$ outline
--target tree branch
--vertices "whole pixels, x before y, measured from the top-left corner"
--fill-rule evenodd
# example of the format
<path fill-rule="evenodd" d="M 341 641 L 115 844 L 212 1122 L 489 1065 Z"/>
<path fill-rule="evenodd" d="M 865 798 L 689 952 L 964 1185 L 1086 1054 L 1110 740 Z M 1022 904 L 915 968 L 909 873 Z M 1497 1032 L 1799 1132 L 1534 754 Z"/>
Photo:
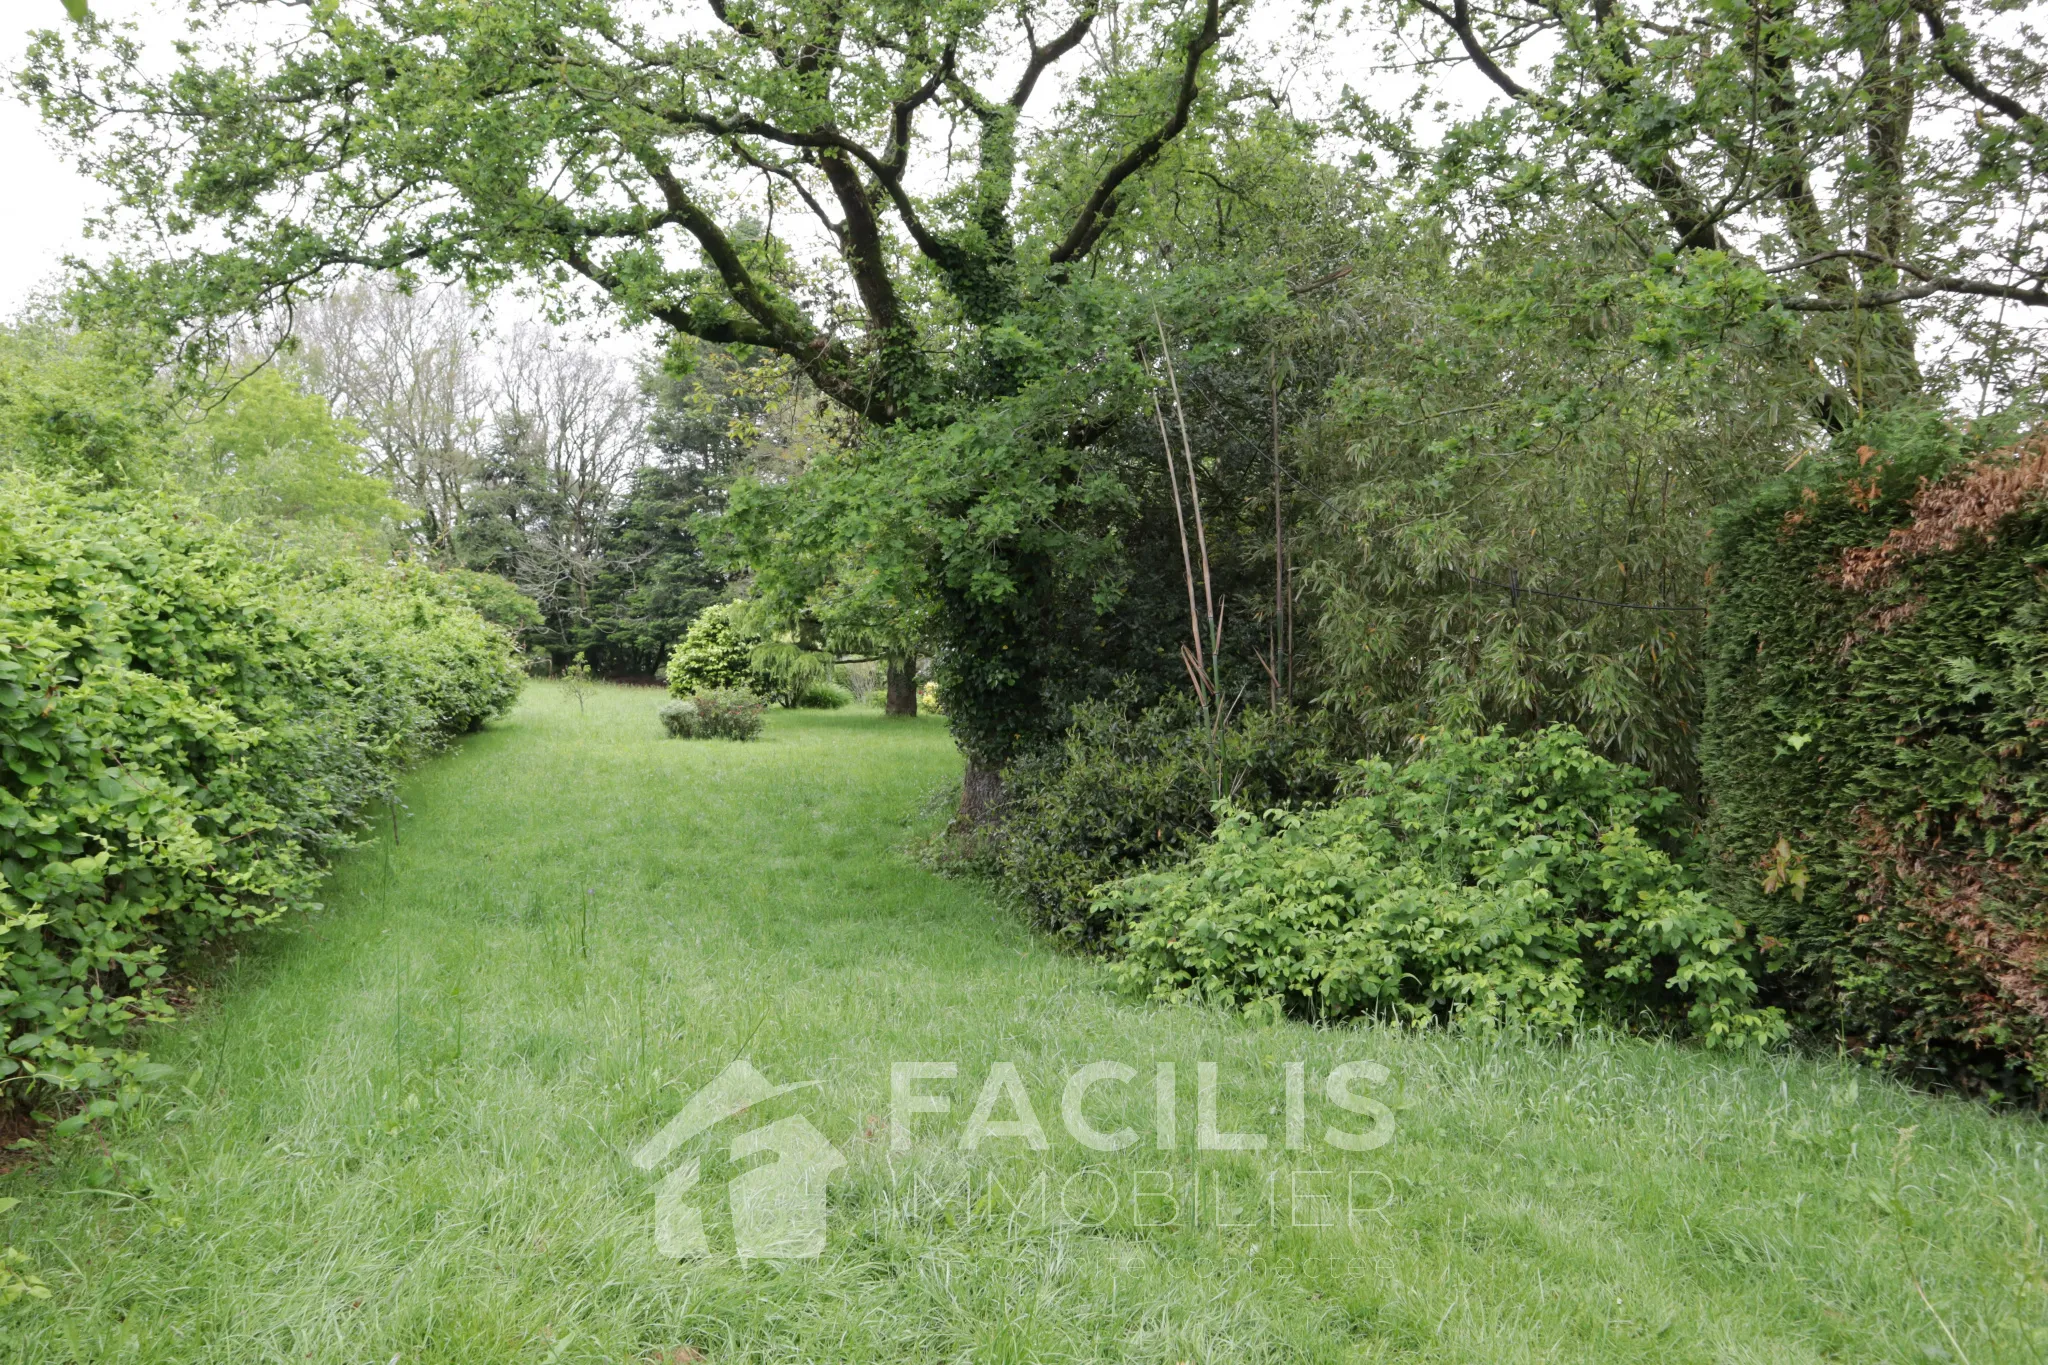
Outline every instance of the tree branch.
<path fill-rule="evenodd" d="M 889 270 L 886 250 L 869 196 L 852 161 L 839 151 L 829 150 L 819 155 L 819 165 L 843 210 L 845 230 L 842 239 L 856 285 L 874 331 L 885 339 L 903 329 L 901 308 Z"/>
<path fill-rule="evenodd" d="M 1806 269 L 1829 260 L 1840 259 L 1853 259 L 1909 274 L 1923 281 L 1931 281 L 1937 278 L 1919 268 L 1872 250 L 1853 248 L 1841 248 L 1803 257 L 1790 263 L 1765 269 L 1764 274 L 1783 274 Z"/>
<path fill-rule="evenodd" d="M 1550 103 L 1513 79 L 1494 60 L 1479 41 L 1473 28 L 1467 0 L 1455 0 L 1455 13 L 1447 12 L 1429 0 L 1417 0 L 1419 7 L 1435 16 L 1458 37 L 1469 58 L 1492 83 L 1518 102 L 1546 105 Z"/>
<path fill-rule="evenodd" d="M 1041 74 L 1081 42 L 1099 13 L 1099 0 L 1086 0 L 1073 23 L 1050 43 L 1042 47 L 1032 38 L 1027 24 L 1027 37 L 1031 44 L 1030 57 L 1026 68 L 1008 101 L 1011 109 L 1021 111 L 1029 99 Z"/>
<path fill-rule="evenodd" d="M 1655 198 L 1683 247 L 1730 250 L 1731 246 L 1667 152 L 1650 164 L 1626 156 L 1620 148 L 1603 144 L 1601 149 Z M 1439 19 L 1456 35 L 1471 61 L 1495 85 L 1514 100 L 1555 115 L 1567 125 L 1585 132 L 1585 121 L 1579 110 L 1569 109 L 1515 81 L 1488 53 L 1475 31 L 1469 0 L 1455 0 L 1449 12 L 1431 0 L 1417 0 L 1418 6 Z M 1618 92 L 1602 81 L 1611 94 Z"/>
<path fill-rule="evenodd" d="M 661 190 L 668 209 L 663 218 L 681 227 L 695 238 L 735 302 L 776 340 L 772 344 L 781 349 L 801 348 L 815 337 L 815 331 L 787 309 L 780 308 L 754 278 L 723 229 L 696 203 L 671 167 L 644 153 L 639 159 L 644 170 Z"/>
<path fill-rule="evenodd" d="M 1942 294 L 1956 294 L 2013 301 L 2031 306 L 2048 308 L 2048 286 L 2037 284 L 2030 286 L 2003 284 L 1952 276 L 1929 278 L 1918 284 L 1854 295 L 1783 299 L 1780 306 L 1794 312 L 1840 312 L 1880 308 Z"/>
<path fill-rule="evenodd" d="M 1799 143 L 1799 113 L 1794 62 L 1778 41 L 1791 18 L 1790 0 L 1752 0 L 1755 42 L 1752 59 L 1769 113 L 1763 121 L 1763 136 L 1770 149 L 1770 189 L 1782 206 L 1793 241 L 1809 264 L 1833 263 L 1843 258 L 1841 253 L 1831 249 L 1823 211 Z M 1855 287 L 1846 269 L 1837 266 L 1819 274 L 1821 289 L 1834 294 L 1851 293 Z"/>
<path fill-rule="evenodd" d="M 817 152 L 838 151 L 856 160 L 870 171 L 884 190 L 909 235 L 924 254 L 943 267 L 948 246 L 927 228 L 898 176 L 885 161 L 857 141 L 829 125 L 806 132 L 785 129 L 749 115 L 728 119 L 703 112 L 671 109 L 651 111 L 672 126 L 694 129 L 731 141 L 745 135 Z"/>
<path fill-rule="evenodd" d="M 1949 25 L 1940 5 L 1933 0 L 1913 0 L 1913 9 L 1926 20 L 1936 45 L 1937 59 L 1944 72 L 1960 87 L 1979 100 L 2018 124 L 2024 135 L 2038 146 L 2048 144 L 2048 117 L 2029 110 L 2018 101 L 1986 85 L 1960 56 Z"/>
<path fill-rule="evenodd" d="M 788 165 L 770 161 L 758 156 L 738 139 L 728 139 L 727 146 L 734 155 L 746 164 L 790 185 L 822 225 L 837 239 L 843 239 L 846 229 L 845 224 L 833 220 L 821 204 Z"/>
<path fill-rule="evenodd" d="M 1075 218 L 1065 238 L 1050 253 L 1049 262 L 1056 266 L 1072 263 L 1087 254 L 1116 211 L 1116 193 L 1127 180 L 1150 164 L 1167 144 L 1186 128 L 1199 87 L 1199 77 L 1204 58 L 1219 40 L 1223 0 L 1206 0 L 1203 22 L 1186 46 L 1184 65 L 1173 111 L 1161 126 L 1136 145 L 1108 169 Z"/>
<path fill-rule="evenodd" d="M 913 117 L 917 109 L 932 99 L 952 73 L 956 58 L 955 45 L 949 41 L 943 50 L 940 60 L 924 82 L 903 99 L 892 102 L 889 140 L 879 161 L 895 175 L 900 176 L 907 164 Z"/>

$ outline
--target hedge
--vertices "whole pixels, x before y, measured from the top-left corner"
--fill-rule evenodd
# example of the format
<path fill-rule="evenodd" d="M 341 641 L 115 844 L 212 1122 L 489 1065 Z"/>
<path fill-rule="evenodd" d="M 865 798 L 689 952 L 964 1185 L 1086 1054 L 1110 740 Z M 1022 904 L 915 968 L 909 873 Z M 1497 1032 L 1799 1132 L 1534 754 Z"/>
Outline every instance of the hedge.
<path fill-rule="evenodd" d="M 1709 625 L 1708 701 L 1702 745 L 1715 876 L 1722 900 L 1757 929 L 1780 997 L 1806 1026 L 1855 1049 L 1968 1089 L 2013 1098 L 2048 1094 L 2048 602 L 2048 435 L 1973 458 L 1934 418 L 1897 425 L 1795 469 L 1725 515 L 1716 528 L 1718 594 Z"/>
<path fill-rule="evenodd" d="M 365 805 L 387 795 L 403 766 L 509 706 L 520 683 L 507 633 L 485 622 L 431 572 L 353 562 L 265 563 L 193 509 L 133 494 L 89 493 L 22 474 L 0 475 L 0 995 L 0 1088 L 17 1101 L 38 1087 L 101 1089 L 84 1114 L 104 1112 L 147 1066 L 123 1041 L 133 1024 L 166 1014 L 165 975 L 194 947 L 313 903 L 326 857 L 348 842 Z"/>

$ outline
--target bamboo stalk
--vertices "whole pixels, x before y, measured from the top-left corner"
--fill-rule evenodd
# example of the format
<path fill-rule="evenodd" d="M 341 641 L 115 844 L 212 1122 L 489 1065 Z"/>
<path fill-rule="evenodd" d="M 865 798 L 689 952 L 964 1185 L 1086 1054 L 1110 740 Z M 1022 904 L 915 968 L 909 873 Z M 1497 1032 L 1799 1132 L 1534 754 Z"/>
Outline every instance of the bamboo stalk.
<path fill-rule="evenodd" d="M 1190 626 L 1195 651 L 1194 664 L 1207 674 L 1194 587 L 1194 576 L 1176 463 L 1156 391 L 1152 395 L 1155 418 L 1166 456 L 1184 564 L 1184 577 L 1187 589 Z M 1202 692 L 1198 684 L 1198 698 Z"/>

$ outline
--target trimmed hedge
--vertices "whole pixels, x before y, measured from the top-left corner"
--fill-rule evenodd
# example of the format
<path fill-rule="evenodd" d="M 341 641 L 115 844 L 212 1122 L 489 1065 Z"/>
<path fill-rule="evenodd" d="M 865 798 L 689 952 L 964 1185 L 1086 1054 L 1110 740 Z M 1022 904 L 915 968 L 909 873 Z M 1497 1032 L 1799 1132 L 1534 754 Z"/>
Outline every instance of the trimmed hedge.
<path fill-rule="evenodd" d="M 1887 1060 L 2004 1097 L 2048 1094 L 2048 605 L 2048 437 L 1971 459 L 1936 418 L 1864 433 L 1860 443 L 1799 467 L 1726 514 L 1717 528 L 1719 596 L 1709 626 L 1708 708 L 1701 755 L 1711 797 L 1709 833 L 1721 898 L 1759 930 L 1780 996 L 1804 1025 Z"/>
<path fill-rule="evenodd" d="M 87 493 L 21 475 L 0 476 L 0 992 L 0 1083 L 11 1098 L 36 1085 L 118 1091 L 146 1068 L 121 1042 L 133 1023 L 165 1015 L 164 974 L 190 948 L 313 902 L 326 857 L 349 842 L 365 804 L 388 795 L 401 768 L 509 706 L 521 684 L 509 640 L 429 571 L 342 562 L 297 565 L 257 562 L 236 537 L 177 504 L 133 494 Z M 107 1111 L 116 1101 L 103 1094 L 80 1117 Z"/>

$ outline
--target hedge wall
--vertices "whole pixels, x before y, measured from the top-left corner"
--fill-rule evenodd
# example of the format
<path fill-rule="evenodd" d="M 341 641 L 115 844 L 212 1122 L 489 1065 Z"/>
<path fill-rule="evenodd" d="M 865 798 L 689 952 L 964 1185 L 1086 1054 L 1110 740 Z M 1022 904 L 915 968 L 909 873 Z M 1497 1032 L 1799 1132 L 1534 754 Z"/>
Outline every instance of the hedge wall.
<path fill-rule="evenodd" d="M 38 1085 L 118 1090 L 144 1068 L 122 1037 L 135 1022 L 164 1014 L 164 975 L 185 949 L 312 901 L 326 855 L 347 842 L 364 804 L 388 793 L 401 767 L 510 704 L 520 683 L 509 640 L 427 571 L 344 562 L 286 565 L 254 561 L 238 538 L 174 503 L 131 494 L 87 493 L 19 474 L 0 476 L 0 1042 L 0 1100 L 21 1098 Z M 85 1116 L 115 1102 L 102 1095 Z"/>
<path fill-rule="evenodd" d="M 1927 418 L 1798 467 L 1725 516 L 1716 528 L 1718 596 L 1709 625 L 1708 705 L 1702 747 L 1716 875 L 1724 901 L 1758 929 L 1782 999 L 1809 1028 L 1928 1075 L 2010 1098 L 2048 1096 L 2048 598 L 2048 434 L 1981 456 L 1964 455 L 1940 423 Z"/>

